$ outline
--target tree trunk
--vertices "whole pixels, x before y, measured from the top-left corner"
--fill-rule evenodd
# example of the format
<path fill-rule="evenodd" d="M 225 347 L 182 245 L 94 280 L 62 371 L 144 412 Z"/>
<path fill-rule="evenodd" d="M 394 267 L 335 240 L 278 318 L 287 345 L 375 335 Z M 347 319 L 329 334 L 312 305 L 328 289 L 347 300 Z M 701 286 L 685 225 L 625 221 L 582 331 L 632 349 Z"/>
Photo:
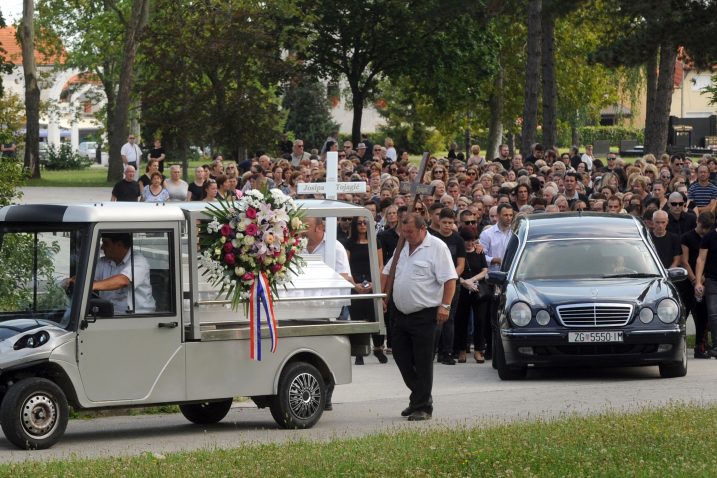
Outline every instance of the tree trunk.
<path fill-rule="evenodd" d="M 658 44 L 654 48 L 648 56 L 646 64 L 646 77 L 647 81 L 646 90 L 646 124 L 647 126 L 647 121 L 654 113 L 654 108 L 657 88 L 658 68 L 658 54 L 659 56 Z"/>
<path fill-rule="evenodd" d="M 134 64 L 140 37 L 147 22 L 149 6 L 149 0 L 133 0 L 131 14 L 125 26 L 125 33 L 122 65 L 121 65 L 114 117 L 108 118 L 113 124 L 113 137 L 110 143 L 110 155 L 108 175 L 108 179 L 113 182 L 121 179 L 123 175 L 123 166 L 120 151 L 127 135 L 129 110 L 134 72 Z"/>
<path fill-rule="evenodd" d="M 35 46 L 34 23 L 34 0 L 23 0 L 23 14 L 21 28 L 21 36 L 25 90 L 26 131 L 25 142 L 24 166 L 32 178 L 40 178 L 39 155 L 39 125 L 40 91 L 36 64 L 34 54 Z"/>
<path fill-rule="evenodd" d="M 543 10 L 542 21 L 542 74 L 543 96 L 543 119 L 542 123 L 543 133 L 543 143 L 546 148 L 550 148 L 556 145 L 557 141 L 557 88 L 555 74 L 555 52 L 554 37 L 555 33 L 554 20 L 554 16 L 551 10 L 547 8 Z"/>
<path fill-rule="evenodd" d="M 112 170 L 110 166 L 112 163 L 112 145 L 115 140 L 115 132 L 113 119 L 115 110 L 115 95 L 114 84 L 108 80 L 102 82 L 107 101 L 106 104 L 107 144 L 109 152 L 108 168 L 107 181 L 110 182 L 112 178 L 111 175 Z M 122 163 L 121 158 L 119 158 L 120 168 Z"/>
<path fill-rule="evenodd" d="M 660 45 L 659 64 L 659 70 L 654 100 L 652 104 L 652 114 L 647 117 L 645 135 L 645 153 L 651 153 L 658 157 L 666 151 L 670 110 L 674 87 L 674 77 L 677 54 L 677 47 L 669 41 L 665 41 Z"/>
<path fill-rule="evenodd" d="M 537 114 L 538 110 L 540 79 L 541 45 L 541 22 L 542 0 L 529 0 L 528 6 L 527 25 L 528 30 L 527 39 L 527 55 L 525 80 L 524 106 L 521 145 L 521 152 L 525 158 L 531 153 L 531 147 L 535 140 L 538 121 Z"/>
<path fill-rule="evenodd" d="M 356 87 L 352 87 L 352 105 L 353 109 L 352 132 L 352 141 L 354 145 L 358 144 L 361 140 L 361 128 L 364 99 L 364 93 Z M 372 155 L 374 153 L 370 151 L 367 151 L 366 154 Z"/>
<path fill-rule="evenodd" d="M 503 130 L 502 120 L 504 103 L 504 71 L 501 64 L 499 65 L 495 76 L 493 88 L 493 93 L 489 101 L 490 115 L 488 142 L 486 153 L 486 159 L 489 161 L 499 156 L 499 147 L 502 142 Z"/>
<path fill-rule="evenodd" d="M 578 127 L 577 122 L 577 117 L 574 117 L 573 121 L 571 123 L 571 134 L 572 146 L 574 146 L 579 147 L 580 143 L 580 136 Z"/>

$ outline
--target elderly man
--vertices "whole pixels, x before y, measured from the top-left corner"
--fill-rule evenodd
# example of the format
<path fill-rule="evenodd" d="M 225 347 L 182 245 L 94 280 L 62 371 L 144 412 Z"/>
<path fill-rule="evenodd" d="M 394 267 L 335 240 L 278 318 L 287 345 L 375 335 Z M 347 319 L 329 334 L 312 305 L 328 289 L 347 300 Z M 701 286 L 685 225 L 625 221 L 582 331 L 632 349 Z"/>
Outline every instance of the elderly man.
<path fill-rule="evenodd" d="M 121 154 L 122 160 L 125 166 L 133 166 L 136 171 L 139 167 L 139 162 L 142 155 L 141 149 L 135 142 L 137 137 L 133 134 L 128 135 L 128 142 L 123 145 L 121 149 Z"/>
<path fill-rule="evenodd" d="M 653 227 L 650 233 L 652 238 L 653 243 L 660 259 L 665 268 L 678 267 L 682 262 L 681 258 L 682 252 L 680 237 L 667 231 L 668 221 L 668 214 L 664 211 L 658 210 L 653 213 L 652 218 Z"/>
<path fill-rule="evenodd" d="M 669 213 L 668 231 L 672 233 L 680 236 L 692 230 L 696 227 L 696 219 L 694 214 L 685 210 L 685 199 L 681 192 L 674 192 L 669 195 L 667 204 Z"/>
<path fill-rule="evenodd" d="M 303 160 L 309 160 L 311 157 L 310 153 L 306 152 L 304 148 L 305 148 L 304 141 L 300 139 L 296 139 L 293 143 L 291 157 L 291 165 L 294 167 L 298 167 Z"/>
<path fill-rule="evenodd" d="M 141 196 L 141 192 L 137 181 L 135 181 L 136 171 L 133 166 L 127 166 L 124 172 L 124 178 L 117 183 L 115 185 L 112 190 L 111 197 L 111 201 L 116 202 L 137 202 Z"/>
<path fill-rule="evenodd" d="M 428 233 L 424 219 L 417 212 L 406 215 L 401 221 L 402 233 L 407 245 L 385 265 L 382 276 L 382 284 L 386 283 L 393 260 L 398 260 L 395 276 L 392 298 L 392 338 L 393 354 L 404 381 L 411 392 L 408 407 L 400 413 L 411 421 L 429 420 L 432 416 L 433 408 L 432 394 L 434 335 L 436 326 L 448 321 L 452 300 L 455 294 L 457 274 L 453 266 L 450 251 L 444 242 Z"/>

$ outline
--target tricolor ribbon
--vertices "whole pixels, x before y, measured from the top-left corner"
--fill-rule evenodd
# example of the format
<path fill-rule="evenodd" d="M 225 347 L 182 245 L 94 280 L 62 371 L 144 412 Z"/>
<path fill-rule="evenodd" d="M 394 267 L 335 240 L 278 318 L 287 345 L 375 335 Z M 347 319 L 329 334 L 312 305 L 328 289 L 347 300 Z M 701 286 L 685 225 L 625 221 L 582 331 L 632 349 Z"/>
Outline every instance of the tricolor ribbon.
<path fill-rule="evenodd" d="M 262 271 L 254 280 L 249 300 L 250 332 L 251 359 L 261 361 L 261 315 L 263 310 L 265 314 L 271 340 L 271 349 L 272 353 L 276 352 L 278 341 L 277 326 L 274 312 L 270 286 L 266 274 Z"/>

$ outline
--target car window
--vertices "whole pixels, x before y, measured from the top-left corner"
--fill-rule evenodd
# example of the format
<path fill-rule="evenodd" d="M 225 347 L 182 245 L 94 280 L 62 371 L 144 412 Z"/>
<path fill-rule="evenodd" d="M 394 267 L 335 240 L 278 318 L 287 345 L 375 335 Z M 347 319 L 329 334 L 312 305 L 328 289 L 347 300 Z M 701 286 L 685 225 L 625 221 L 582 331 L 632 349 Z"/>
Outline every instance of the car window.
<path fill-rule="evenodd" d="M 570 278 L 601 278 L 609 276 L 638 274 L 653 275 L 660 275 L 660 270 L 649 251 L 648 246 L 640 240 L 618 241 L 607 239 L 583 239 L 585 240 L 539 242 L 527 243 L 516 269 L 515 279 L 520 280 Z"/>
<path fill-rule="evenodd" d="M 100 241 L 94 267 L 94 288 L 100 297 L 112 303 L 115 316 L 125 316 L 129 314 L 174 314 L 174 289 L 172 233 L 168 231 L 124 231 L 110 230 L 100 232 Z M 127 277 L 131 285 L 105 290 L 106 281 L 117 276 Z"/>

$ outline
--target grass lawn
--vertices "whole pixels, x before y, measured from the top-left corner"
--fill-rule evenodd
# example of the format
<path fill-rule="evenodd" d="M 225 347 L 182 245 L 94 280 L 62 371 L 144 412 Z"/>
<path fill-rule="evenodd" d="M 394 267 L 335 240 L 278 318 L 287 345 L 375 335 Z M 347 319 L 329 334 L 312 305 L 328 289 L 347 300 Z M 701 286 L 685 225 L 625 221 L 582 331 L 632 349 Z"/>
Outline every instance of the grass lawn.
<path fill-rule="evenodd" d="M 645 477 L 679 477 L 714 476 L 717 465 L 717 436 L 712 432 L 717 426 L 717 406 L 702 407 L 675 404 L 665 408 L 630 414 L 607 413 L 588 418 L 568 417 L 556 420 L 506 424 L 480 428 L 443 428 L 376 435 L 347 440 L 333 440 L 326 443 L 300 442 L 285 444 L 250 446 L 226 450 L 207 450 L 159 455 L 148 453 L 135 457 L 83 460 L 72 458 L 67 460 L 0 465 L 1 476 L 55 476 L 78 477 L 115 476 L 135 477 L 274 476 L 322 477 L 326 476 L 375 477 L 403 476 L 414 477 L 452 476 L 469 477 L 562 477 L 566 476 Z"/>

